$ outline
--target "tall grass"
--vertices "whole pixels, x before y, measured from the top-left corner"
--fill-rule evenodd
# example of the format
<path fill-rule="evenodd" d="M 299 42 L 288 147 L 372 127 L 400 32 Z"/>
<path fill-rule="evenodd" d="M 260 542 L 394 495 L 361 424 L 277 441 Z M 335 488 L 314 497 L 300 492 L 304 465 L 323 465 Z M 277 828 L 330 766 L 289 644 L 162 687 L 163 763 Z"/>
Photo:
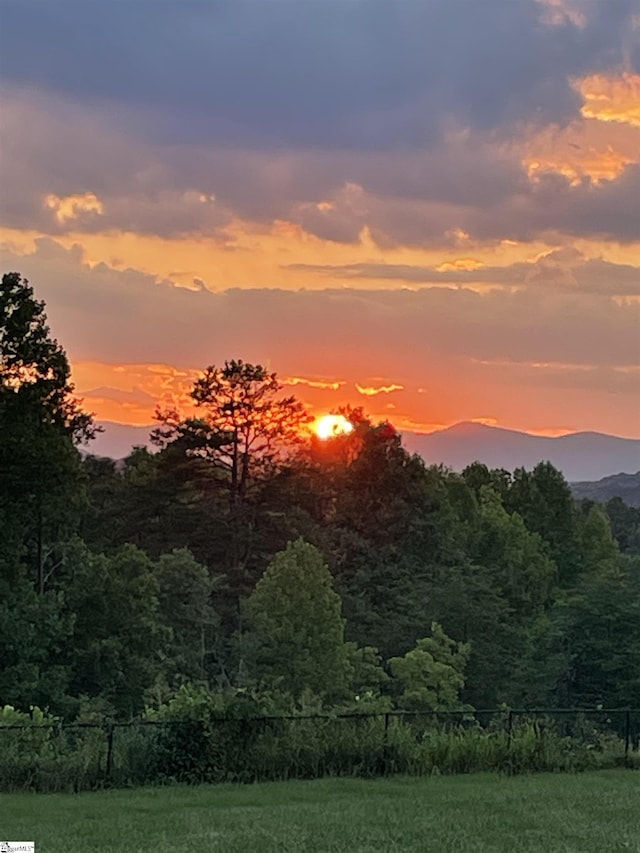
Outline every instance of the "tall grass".
<path fill-rule="evenodd" d="M 96 788 L 104 777 L 106 756 L 106 742 L 104 732 L 98 728 L 87 728 L 71 727 L 63 729 L 50 725 L 10 729 L 0 727 L 0 786 L 2 790 L 75 791 Z"/>
<path fill-rule="evenodd" d="M 543 771 L 578 771 L 618 766 L 624 762 L 624 741 L 611 732 L 589 730 L 589 736 L 567 737 L 551 719 L 520 720 L 508 731 L 496 725 L 484 728 L 471 718 L 451 724 L 428 718 L 404 718 L 392 715 L 376 717 L 237 719 L 206 719 L 115 727 L 109 761 L 107 732 L 99 727 L 61 727 L 36 723 L 20 729 L 0 725 L 0 785 L 2 790 L 77 791 L 109 785 L 118 787 L 157 784 L 216 782 L 253 782 L 265 780 L 309 779 L 327 776 L 434 775 L 493 771 L 515 774 Z"/>

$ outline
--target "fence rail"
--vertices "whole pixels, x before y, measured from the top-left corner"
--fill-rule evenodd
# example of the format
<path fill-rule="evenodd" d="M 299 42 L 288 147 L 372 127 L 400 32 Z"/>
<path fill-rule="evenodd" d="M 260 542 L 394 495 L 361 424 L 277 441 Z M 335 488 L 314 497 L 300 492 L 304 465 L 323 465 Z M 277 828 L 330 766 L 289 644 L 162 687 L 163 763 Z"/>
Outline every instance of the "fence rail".
<path fill-rule="evenodd" d="M 393 773 L 466 772 L 483 769 L 510 772 L 572 769 L 640 763 L 640 709 L 578 709 L 537 708 L 442 711 L 390 711 L 386 713 L 356 713 L 246 717 L 210 716 L 204 719 L 114 721 L 105 723 L 27 723 L 0 725 L 0 789 L 77 790 L 113 785 L 149 784 L 166 782 L 239 781 L 314 777 L 326 775 L 387 775 Z"/>

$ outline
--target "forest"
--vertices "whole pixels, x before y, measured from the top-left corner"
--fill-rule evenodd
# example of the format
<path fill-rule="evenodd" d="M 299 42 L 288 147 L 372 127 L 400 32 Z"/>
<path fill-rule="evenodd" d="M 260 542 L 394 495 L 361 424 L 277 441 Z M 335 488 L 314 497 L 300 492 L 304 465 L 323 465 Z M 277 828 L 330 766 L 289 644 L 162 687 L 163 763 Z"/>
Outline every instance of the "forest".
<path fill-rule="evenodd" d="M 20 273 L 7 273 L 0 291 L 0 704 L 24 713 L 37 706 L 65 720 L 106 718 L 124 721 L 206 697 L 222 710 L 241 706 L 257 715 L 333 711 L 440 710 L 507 707 L 606 708 L 640 707 L 640 511 L 614 498 L 603 504 L 574 500 L 562 473 L 543 460 L 532 470 L 491 470 L 477 462 L 459 474 L 408 453 L 391 422 L 374 422 L 359 408 L 342 410 L 353 429 L 322 440 L 308 431 L 310 417 L 299 400 L 287 395 L 274 372 L 236 358 L 204 368 L 192 389 L 190 411 L 158 410 L 154 452 L 138 447 L 123 461 L 90 455 L 96 425 L 74 395 L 68 356 L 49 331 L 44 305 Z"/>

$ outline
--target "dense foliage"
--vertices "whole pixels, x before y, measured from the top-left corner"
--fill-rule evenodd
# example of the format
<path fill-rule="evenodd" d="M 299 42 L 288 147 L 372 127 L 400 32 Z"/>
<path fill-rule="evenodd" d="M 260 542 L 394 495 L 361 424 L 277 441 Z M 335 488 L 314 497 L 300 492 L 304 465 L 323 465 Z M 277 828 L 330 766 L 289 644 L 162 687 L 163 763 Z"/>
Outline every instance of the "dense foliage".
<path fill-rule="evenodd" d="M 512 715 L 501 711 L 480 721 L 468 713 L 456 717 L 403 715 L 279 716 L 257 719 L 245 716 L 241 706 L 221 712 L 219 698 L 207 691 L 181 689 L 175 698 L 133 725 L 57 727 L 52 717 L 35 708 L 29 716 L 8 707 L 0 710 L 0 791 L 28 789 L 44 792 L 93 789 L 106 784 L 116 786 L 186 783 L 250 782 L 318 778 L 324 776 L 375 776 L 396 774 L 427 775 L 492 771 L 511 775 L 541 771 L 570 772 L 617 767 L 640 768 L 637 751 L 625 755 L 625 741 L 615 730 L 616 719 L 580 715 Z"/>
<path fill-rule="evenodd" d="M 432 710 L 466 707 L 640 707 L 640 517 L 617 499 L 605 505 L 575 501 L 561 473 L 544 461 L 530 471 L 492 471 L 477 462 L 459 475 L 408 454 L 390 423 L 373 424 L 360 409 L 346 411 L 354 431 L 325 440 L 300 437 L 306 414 L 263 367 L 235 361 L 206 369 L 192 391 L 196 417 L 161 412 L 156 454 L 139 447 L 119 463 L 79 453 L 78 443 L 91 437 L 91 421 L 74 398 L 66 355 L 49 333 L 43 308 L 24 279 L 14 272 L 3 277 L 0 299 L 0 703 L 25 712 L 34 704 L 67 719 L 124 719 L 178 707 L 189 717 L 193 703 L 212 703 L 219 713 L 273 714 L 334 709 L 343 711 Z"/>

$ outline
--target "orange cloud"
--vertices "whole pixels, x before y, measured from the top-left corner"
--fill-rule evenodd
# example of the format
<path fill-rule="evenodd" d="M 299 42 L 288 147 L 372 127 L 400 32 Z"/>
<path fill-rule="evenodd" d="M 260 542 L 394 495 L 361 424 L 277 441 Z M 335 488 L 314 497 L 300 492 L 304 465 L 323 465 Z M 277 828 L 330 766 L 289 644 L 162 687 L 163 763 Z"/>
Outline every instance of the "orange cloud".
<path fill-rule="evenodd" d="M 79 361 L 74 363 L 72 376 L 78 396 L 82 399 L 84 409 L 95 412 L 98 419 L 144 426 L 152 421 L 156 406 L 175 406 L 183 412 L 193 408 L 189 392 L 200 371 L 196 370 L 184 370 L 165 364 L 111 364 L 93 361 Z"/>
<path fill-rule="evenodd" d="M 586 118 L 590 118 L 605 122 L 626 123 L 636 127 L 640 127 L 640 74 L 625 72 L 619 76 L 610 76 L 602 74 L 594 74 L 574 81 L 574 85 L 584 99 L 584 103 L 581 109 L 581 114 Z"/>
<path fill-rule="evenodd" d="M 94 361 L 78 361 L 73 364 L 73 380 L 84 409 L 95 413 L 97 419 L 136 425 L 146 425 L 152 422 L 156 407 L 174 406 L 184 414 L 195 410 L 189 394 L 194 381 L 202 373 L 195 369 L 183 369 L 167 364 L 113 364 Z M 302 401 L 314 413 L 323 414 L 330 408 L 348 403 L 348 396 L 343 399 L 330 401 L 325 392 L 339 392 L 347 383 L 343 380 L 332 381 L 309 379 L 302 377 L 287 377 L 281 380 L 286 386 L 301 386 L 311 392 L 310 398 Z"/>
<path fill-rule="evenodd" d="M 388 394 L 398 390 L 403 390 L 404 386 L 400 384 L 394 384 L 379 386 L 362 386 L 355 382 L 355 387 L 359 393 L 365 396 L 375 396 L 382 393 Z"/>
<path fill-rule="evenodd" d="M 580 184 L 585 177 L 596 183 L 606 180 L 615 180 L 628 165 L 638 162 L 640 158 L 640 128 L 627 124 L 603 123 L 592 118 L 575 122 L 562 129 L 550 128 L 528 135 L 524 142 L 514 143 L 523 147 L 522 163 L 532 181 L 536 181 L 543 175 L 554 172 L 565 176 L 573 186 Z"/>
<path fill-rule="evenodd" d="M 291 386 L 303 385 L 312 388 L 337 391 L 347 383 L 344 381 L 333 381 L 315 380 L 299 377 L 288 377 L 281 380 L 284 385 Z"/>
<path fill-rule="evenodd" d="M 587 176 L 592 180 L 597 183 L 603 180 L 612 180 L 619 176 L 626 167 L 635 160 L 615 150 L 608 145 L 606 150 L 600 151 L 590 148 L 583 152 L 580 158 L 574 157 L 572 161 L 561 153 L 553 154 L 542 160 L 533 158 L 524 162 L 531 180 L 537 180 L 541 174 L 552 172 L 564 175 L 574 186 L 579 184 L 583 176 Z"/>
<path fill-rule="evenodd" d="M 368 412 L 374 422 L 390 418 L 400 432 L 428 433 L 464 420 L 519 429 L 538 434 L 557 435 L 584 428 L 584 418 L 593 407 L 592 385 L 598 377 L 598 371 L 589 365 L 571 365 L 560 362 L 519 362 L 471 359 L 464 362 L 448 364 L 432 374 L 432 383 L 428 394 L 422 389 L 406 389 L 397 408 L 389 412 L 387 403 L 377 406 L 375 393 L 369 399 Z M 73 364 L 73 376 L 85 409 L 94 412 L 98 420 L 141 426 L 151 425 L 156 404 L 175 405 L 185 414 L 193 408 L 188 394 L 193 380 L 199 373 L 161 364 L 113 364 L 83 361 Z M 633 429 L 623 429 L 622 423 L 637 423 L 637 398 L 629 395 L 629 399 L 617 398 L 615 406 L 599 410 L 599 422 L 592 426 L 606 432 L 635 434 Z M 353 389 L 311 388 L 304 386 L 310 393 L 302 401 L 313 416 L 319 417 L 353 401 Z M 531 384 L 529 376 L 548 373 L 552 376 L 581 375 L 585 377 L 584 390 L 572 387 L 572 383 Z M 505 388 L 521 387 L 524 380 L 529 393 L 518 396 L 518 406 L 512 405 L 513 394 L 505 394 Z M 614 372 L 622 378 L 638 372 L 630 367 L 614 367 Z M 549 423 L 549 413 L 565 413 Z M 490 417 L 476 415 L 480 411 L 495 413 Z M 548 407 L 540 406 L 543 399 Z M 536 392 L 540 386 L 542 397 Z"/>
<path fill-rule="evenodd" d="M 528 131 L 521 140 L 512 143 L 511 148 L 515 151 L 519 146 L 524 149 L 522 163 L 532 181 L 536 181 L 545 174 L 554 172 L 565 176 L 573 186 L 578 185 L 585 177 L 596 183 L 618 178 L 627 166 L 640 162 L 640 74 L 624 73 L 617 76 L 598 74 L 573 80 L 573 85 L 583 98 L 582 118 L 562 128 L 551 126 L 541 131 Z"/>
<path fill-rule="evenodd" d="M 151 423 L 155 401 L 188 406 L 191 383 L 205 365 L 234 355 L 272 365 L 282 377 L 301 380 L 294 389 L 313 414 L 323 414 L 364 397 L 372 418 L 389 417 L 386 405 L 390 398 L 398 405 L 392 419 L 400 430 L 467 420 L 490 412 L 501 424 L 534 430 L 562 424 L 568 428 L 637 433 L 637 405 L 632 374 L 606 368 L 632 365 L 637 349 L 636 310 L 631 306 L 615 306 L 602 294 L 557 290 L 535 281 L 517 292 L 477 294 L 465 288 L 410 291 L 399 288 L 367 293 L 338 288 L 327 292 L 265 290 L 189 293 L 131 270 L 122 273 L 105 266 L 90 268 L 79 249 L 65 252 L 55 240 L 40 241 L 35 255 L 6 254 L 6 269 L 23 269 L 47 304 L 52 329 L 66 347 L 72 360 L 74 381 L 87 407 L 101 418 L 139 424 Z M 623 247 L 604 243 L 599 253 L 637 263 L 639 245 Z M 532 245 L 501 246 L 501 251 L 527 257 Z M 572 254 L 559 256 L 560 272 L 574 263 Z M 379 390 L 403 384 L 402 395 Z M 581 250 L 594 254 L 595 246 L 580 242 Z M 603 370 L 590 370 L 591 357 Z"/>
<path fill-rule="evenodd" d="M 494 426 L 498 425 L 498 420 L 494 417 L 476 417 L 471 419 L 471 422 L 488 426 Z"/>
<path fill-rule="evenodd" d="M 524 366 L 538 370 L 575 371 L 589 371 L 597 369 L 597 365 L 593 364 L 569 363 L 553 361 L 518 361 L 503 359 L 485 359 L 471 358 L 472 363 L 485 366 L 494 366 L 507 367 Z"/>
<path fill-rule="evenodd" d="M 550 427 L 552 428 L 540 429 L 531 429 L 525 430 L 531 434 L 542 437 L 561 437 L 575 431 L 564 427 Z"/>
<path fill-rule="evenodd" d="M 66 249 L 77 247 L 85 264 L 91 268 L 103 263 L 118 271 L 133 269 L 189 289 L 205 288 L 215 292 L 233 288 L 274 288 L 288 290 L 321 290 L 327 287 L 326 276 L 293 265 L 336 265 L 379 260 L 380 252 L 365 235 L 362 243 L 355 245 L 335 243 L 309 235 L 298 227 L 288 229 L 277 227 L 271 230 L 258 230 L 250 223 L 236 221 L 227 229 L 235 242 L 227 245 L 194 236 L 174 238 L 118 231 L 83 233 L 78 231 L 57 235 L 54 242 Z M 386 249 L 383 256 L 386 263 L 437 267 L 441 264 L 473 263 L 479 266 L 508 265 L 537 255 L 556 247 L 543 240 L 522 242 L 504 241 L 474 241 L 464 251 L 473 250 L 473 258 L 450 259 L 450 250 L 401 246 Z M 26 256 L 36 250 L 39 232 L 0 227 L 0 242 L 11 250 Z M 380 279 L 349 279 L 349 288 L 367 290 L 387 290 L 391 286 L 406 287 Z"/>
<path fill-rule="evenodd" d="M 475 270 L 483 267 L 485 265 L 482 262 L 474 258 L 470 258 L 464 257 L 449 261 L 444 262 L 435 267 L 436 270 L 442 272 L 454 270 Z"/>
<path fill-rule="evenodd" d="M 77 219 L 80 214 L 87 212 L 96 213 L 101 216 L 104 211 L 103 204 L 97 196 L 91 192 L 78 194 L 61 197 L 54 194 L 50 194 L 45 197 L 44 202 L 45 206 L 53 210 L 57 221 L 61 224 Z"/>

